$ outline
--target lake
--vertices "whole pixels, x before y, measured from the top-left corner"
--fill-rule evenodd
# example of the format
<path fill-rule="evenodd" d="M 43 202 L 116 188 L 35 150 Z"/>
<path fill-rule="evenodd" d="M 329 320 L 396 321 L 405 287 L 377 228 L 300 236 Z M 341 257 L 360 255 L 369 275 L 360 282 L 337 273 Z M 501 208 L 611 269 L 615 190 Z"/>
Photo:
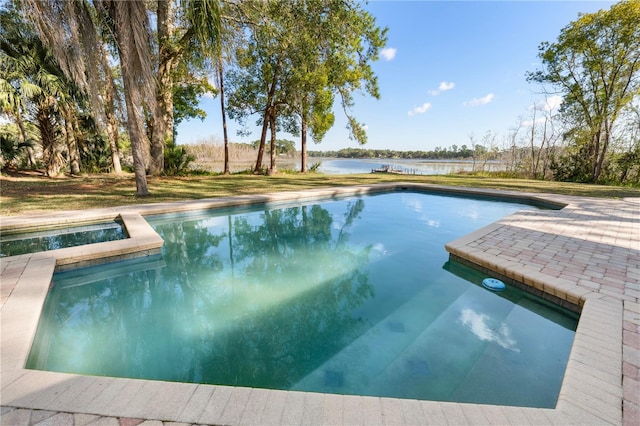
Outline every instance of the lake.
<path fill-rule="evenodd" d="M 317 162 L 322 163 L 317 171 L 327 174 L 345 174 L 370 173 L 373 169 L 377 169 L 387 165 L 392 167 L 400 169 L 409 174 L 434 175 L 440 175 L 473 170 L 473 161 L 451 160 L 400 159 L 353 159 L 331 158 L 309 158 L 307 164 L 310 166 Z M 492 171 L 501 169 L 501 164 L 491 162 L 486 165 L 485 170 Z"/>

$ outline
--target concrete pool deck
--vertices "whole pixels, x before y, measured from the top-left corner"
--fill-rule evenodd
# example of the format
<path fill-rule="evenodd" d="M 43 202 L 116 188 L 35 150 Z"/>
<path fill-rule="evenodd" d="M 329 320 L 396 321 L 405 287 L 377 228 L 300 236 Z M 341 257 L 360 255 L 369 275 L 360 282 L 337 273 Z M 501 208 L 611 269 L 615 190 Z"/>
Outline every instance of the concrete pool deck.
<path fill-rule="evenodd" d="M 59 213 L 47 216 L 1 218 L 1 232 L 81 221 L 110 220 L 120 216 L 131 239 L 0 259 L 1 275 L 0 413 L 2 425 L 40 424 L 44 425 L 89 424 L 121 425 L 186 423 L 191 424 L 359 424 L 364 425 L 455 424 L 640 424 L 640 199 L 615 200 L 395 183 L 390 184 L 294 192 L 265 195 Z M 29 370 L 24 367 L 54 270 L 95 263 L 102 258 L 118 259 L 157 252 L 163 242 L 145 222 L 144 215 L 255 203 L 274 203 L 390 191 L 403 189 L 461 193 L 544 202 L 566 206 L 559 210 L 521 211 L 452 242 L 446 247 L 453 258 L 491 271 L 513 282 L 526 284 L 536 294 L 582 310 L 556 408 L 544 409 L 298 392 L 88 376 Z"/>

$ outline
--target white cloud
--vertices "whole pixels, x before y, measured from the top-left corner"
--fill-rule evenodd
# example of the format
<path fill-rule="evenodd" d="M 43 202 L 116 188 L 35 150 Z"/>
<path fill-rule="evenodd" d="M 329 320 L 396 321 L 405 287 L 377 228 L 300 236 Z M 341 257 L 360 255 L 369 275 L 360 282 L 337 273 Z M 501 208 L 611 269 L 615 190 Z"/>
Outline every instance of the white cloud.
<path fill-rule="evenodd" d="M 524 120 L 521 125 L 530 126 L 545 123 L 549 116 L 553 114 L 560 107 L 564 100 L 562 96 L 558 95 L 554 95 L 529 106 L 529 111 L 532 111 L 532 116 L 535 115 L 535 119 Z"/>
<path fill-rule="evenodd" d="M 491 102 L 493 99 L 495 95 L 493 93 L 489 93 L 489 94 L 481 98 L 475 98 L 469 101 L 464 102 L 465 107 L 466 106 L 478 106 L 485 105 Z"/>
<path fill-rule="evenodd" d="M 554 95 L 546 99 L 545 106 L 545 107 L 548 111 L 552 111 L 560 107 L 564 100 L 562 96 L 558 95 Z"/>
<path fill-rule="evenodd" d="M 11 123 L 11 121 L 8 116 L 1 113 L 0 114 L 0 125 L 3 125 Z"/>
<path fill-rule="evenodd" d="M 385 48 L 380 51 L 380 56 L 387 61 L 390 61 L 395 58 L 395 57 L 397 50 L 396 48 Z"/>
<path fill-rule="evenodd" d="M 450 82 L 442 81 L 439 85 L 438 90 L 441 92 L 447 91 L 452 89 L 455 87 L 455 83 L 454 82 Z"/>
<path fill-rule="evenodd" d="M 530 110 L 534 108 L 545 111 L 550 112 L 555 110 L 560 107 L 564 100 L 562 96 L 558 95 L 554 95 L 549 97 L 544 100 L 534 104 L 529 108 Z"/>
<path fill-rule="evenodd" d="M 423 106 L 415 107 L 410 111 L 408 113 L 409 116 L 411 116 L 424 113 L 432 107 L 431 103 L 427 102 L 422 105 Z"/>
<path fill-rule="evenodd" d="M 453 89 L 455 87 L 455 83 L 454 82 L 450 82 L 442 81 L 439 85 L 437 90 L 430 90 L 429 92 L 432 96 L 436 96 L 443 92 Z"/>

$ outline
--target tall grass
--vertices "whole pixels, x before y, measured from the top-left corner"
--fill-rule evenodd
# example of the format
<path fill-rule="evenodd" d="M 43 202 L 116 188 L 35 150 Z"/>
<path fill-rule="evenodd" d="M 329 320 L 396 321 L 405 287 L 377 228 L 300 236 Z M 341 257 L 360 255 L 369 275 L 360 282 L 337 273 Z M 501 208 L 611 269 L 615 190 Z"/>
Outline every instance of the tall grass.
<path fill-rule="evenodd" d="M 194 155 L 195 159 L 192 163 L 192 168 L 198 170 L 221 173 L 224 169 L 224 145 L 222 141 L 214 138 L 210 138 L 205 140 L 200 140 L 194 144 L 184 145 L 190 155 Z M 257 159 L 258 151 L 252 145 L 244 143 L 229 143 L 229 166 L 232 173 L 243 171 L 253 168 Z M 296 168 L 297 157 L 285 157 L 279 156 L 276 164 L 279 169 Z M 269 155 L 265 150 L 262 165 L 265 168 L 269 166 Z"/>

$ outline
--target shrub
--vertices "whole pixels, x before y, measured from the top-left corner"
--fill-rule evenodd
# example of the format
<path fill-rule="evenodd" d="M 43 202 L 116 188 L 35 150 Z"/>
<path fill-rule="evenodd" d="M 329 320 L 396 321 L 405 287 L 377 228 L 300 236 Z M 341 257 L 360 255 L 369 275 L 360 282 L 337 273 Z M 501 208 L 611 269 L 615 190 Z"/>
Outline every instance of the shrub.
<path fill-rule="evenodd" d="M 166 145 L 164 153 L 164 173 L 167 175 L 183 175 L 188 172 L 190 163 L 194 161 L 195 157 L 187 152 L 186 147 L 176 145 L 174 141 Z"/>

